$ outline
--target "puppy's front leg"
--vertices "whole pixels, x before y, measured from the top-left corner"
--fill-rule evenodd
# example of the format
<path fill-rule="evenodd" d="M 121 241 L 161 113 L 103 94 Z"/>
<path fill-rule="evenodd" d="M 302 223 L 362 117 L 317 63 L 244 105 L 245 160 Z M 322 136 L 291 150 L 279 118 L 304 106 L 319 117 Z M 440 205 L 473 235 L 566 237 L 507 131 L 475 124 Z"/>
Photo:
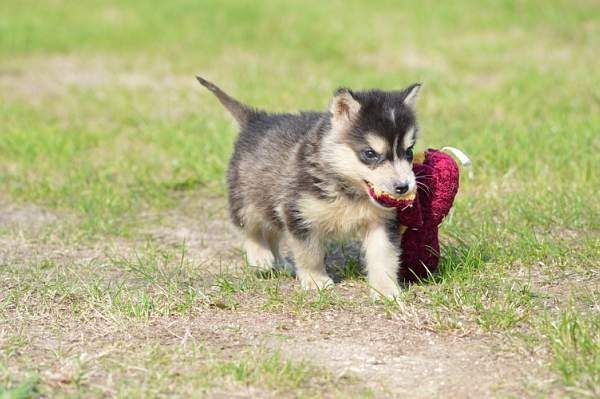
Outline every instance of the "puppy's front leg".
<path fill-rule="evenodd" d="M 290 247 L 293 253 L 296 269 L 296 274 L 304 289 L 321 289 L 333 285 L 333 281 L 326 273 L 324 261 L 324 251 L 321 243 L 317 238 L 299 239 L 294 237 L 290 239 Z"/>
<path fill-rule="evenodd" d="M 368 280 L 371 287 L 372 296 L 376 298 L 382 296 L 389 298 L 394 298 L 399 296 L 399 287 L 397 282 L 400 258 L 400 249 L 399 244 L 390 233 L 390 228 L 384 224 L 378 224 L 371 227 L 368 232 L 363 243 L 363 247 L 367 268 Z"/>

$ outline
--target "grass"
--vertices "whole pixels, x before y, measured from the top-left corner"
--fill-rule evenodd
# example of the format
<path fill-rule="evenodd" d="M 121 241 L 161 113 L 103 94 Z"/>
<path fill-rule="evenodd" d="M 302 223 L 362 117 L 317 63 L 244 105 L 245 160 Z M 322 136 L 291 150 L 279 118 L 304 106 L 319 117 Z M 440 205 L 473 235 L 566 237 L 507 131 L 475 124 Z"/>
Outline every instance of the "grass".
<path fill-rule="evenodd" d="M 371 394 L 366 390 L 358 387 L 357 393 L 347 389 L 347 385 L 356 386 L 355 381 L 350 377 L 337 377 L 306 362 L 297 363 L 284 359 L 277 353 L 267 354 L 265 349 L 260 349 L 250 352 L 231 355 L 228 360 L 216 359 L 214 354 L 201 348 L 189 346 L 184 348 L 178 346 L 162 347 L 156 344 L 150 344 L 142 351 L 130 351 L 131 359 L 124 364 L 111 361 L 106 355 L 94 356 L 63 361 L 61 370 L 45 379 L 53 381 L 54 390 L 40 384 L 40 377 L 31 377 L 17 384 L 9 383 L 7 388 L 0 392 L 0 397 L 13 399 L 55 395 L 71 397 L 85 391 L 87 395 L 120 397 L 143 396 L 178 396 L 183 391 L 202 395 L 213 391 L 220 392 L 231 391 L 259 395 L 269 392 L 283 396 L 316 397 L 324 386 L 329 390 L 329 394 L 342 395 L 349 397 L 367 397 Z M 94 386 L 93 379 L 99 372 L 120 377 L 113 386 Z M 185 367 L 172 368 L 171 364 L 180 364 L 186 362 L 194 362 Z M 139 381 L 139 385 L 130 383 L 126 378 L 134 378 Z M 346 384 L 346 387 L 335 388 L 340 383 Z M 200 362 L 196 360 L 200 355 L 204 360 Z M 135 358 L 136 366 L 131 363 Z"/>
<path fill-rule="evenodd" d="M 196 336 L 184 336 L 196 322 L 195 318 L 213 308 L 228 311 L 235 310 L 239 305 L 233 296 L 244 291 L 251 300 L 251 293 L 273 291 L 280 280 L 262 278 L 244 269 L 242 273 L 217 275 L 213 281 L 205 281 L 197 275 L 199 269 L 178 253 L 154 248 L 145 248 L 143 257 L 136 253 L 127 258 L 106 254 L 106 265 L 93 262 L 73 264 L 48 260 L 30 264 L 3 265 L 3 285 L 10 288 L 0 302 L 0 309 L 3 320 L 11 320 L 11 326 L 4 325 L 1 336 L 0 380 L 5 387 L 2 394 L 10 398 L 84 393 L 88 395 L 107 395 L 120 397 L 156 395 L 185 392 L 189 393 L 242 392 L 248 389 L 255 394 L 269 392 L 274 395 L 313 397 L 324 394 L 370 396 L 369 390 L 361 386 L 351 374 L 335 375 L 304 360 L 296 361 L 288 359 L 259 343 L 243 353 L 217 351 L 201 332 Z M 335 294 L 330 290 L 315 300 L 302 291 L 296 291 L 289 305 L 287 297 L 273 295 L 283 306 L 273 308 L 266 299 L 263 308 L 285 312 L 291 307 L 304 314 L 312 314 L 334 303 L 329 298 Z M 48 334 L 58 341 L 57 346 L 49 341 L 45 352 L 40 353 L 34 348 L 46 347 L 45 341 Z M 173 318 L 184 324 L 174 327 L 169 320 Z M 140 385 L 128 384 L 130 378 L 139 381 Z M 99 386 L 98 379 L 105 382 Z"/>
<path fill-rule="evenodd" d="M 301 391 L 320 373 L 323 379 L 332 378 L 332 376 L 321 370 L 315 370 L 309 365 L 302 362 L 295 364 L 288 360 L 283 359 L 279 353 L 276 352 L 263 358 L 261 362 L 256 362 L 256 354 L 249 354 L 240 358 L 235 360 L 218 362 L 215 367 L 215 374 L 230 378 L 239 383 L 246 385 L 255 385 L 260 382 L 272 390 L 276 395 L 289 390 L 295 392 L 301 396 L 306 393 Z"/>
<path fill-rule="evenodd" d="M 600 158 L 600 99 L 596 88 L 600 73 L 595 66 L 600 44 L 600 7 L 589 1 L 384 2 L 361 4 L 306 2 L 178 1 L 160 4 L 129 0 L 76 3 L 49 1 L 7 1 L 0 8 L 0 200 L 24 209 L 33 204 L 53 215 L 45 222 L 23 212 L 0 217 L 0 245 L 6 248 L 0 259 L 0 374 L 1 398 L 47 395 L 169 396 L 175 391 L 216 395 L 220 383 L 226 393 L 247 389 L 257 395 L 292 395 L 297 389 L 307 396 L 347 394 L 322 366 L 291 360 L 242 336 L 248 352 L 234 356 L 208 334 L 173 343 L 169 323 L 176 323 L 176 334 L 187 338 L 184 321 L 202 331 L 203 324 L 250 326 L 265 313 L 285 326 L 322 324 L 332 313 L 338 321 L 357 314 L 377 320 L 379 316 L 440 335 L 500 337 L 509 350 L 523 350 L 552 371 L 550 377 L 536 376 L 541 385 L 514 395 L 598 396 L 598 284 L 600 277 L 600 202 L 597 198 Z M 229 264 L 185 251 L 217 247 L 216 229 L 202 234 L 207 243 L 173 243 L 153 234 L 171 224 L 188 226 L 221 220 L 225 188 L 224 174 L 236 132 L 226 113 L 194 80 L 200 72 L 246 102 L 269 110 L 323 109 L 337 86 L 399 88 L 418 80 L 425 84 L 418 108 L 422 131 L 420 148 L 452 145 L 463 149 L 474 161 L 472 179 L 465 172 L 454 209 L 442 227 L 443 257 L 438 275 L 403 290 L 401 303 L 371 303 L 358 257 L 343 250 L 332 271 L 342 280 L 341 286 L 312 295 L 299 291 L 288 273 L 259 276 Z M 75 337 L 76 325 L 99 340 L 95 343 Z M 222 314 L 238 315 L 246 324 L 236 324 Z M 62 375 L 51 366 L 58 361 L 69 373 Z M 206 354 L 215 360 L 189 365 Z M 184 353 L 192 343 L 197 352 Z"/>
<path fill-rule="evenodd" d="M 576 394 L 580 394 L 592 396 L 599 394 L 600 379 L 600 338 L 599 334 L 600 320 L 598 313 L 581 315 L 578 309 L 570 308 L 561 312 L 556 318 L 545 325 L 545 334 L 549 339 L 553 356 L 553 365 L 559 372 L 569 390 Z"/>
<path fill-rule="evenodd" d="M 37 386 L 40 381 L 36 378 L 31 378 L 30 380 L 26 380 L 18 385 L 11 388 L 3 389 L 0 390 L 0 398 L 5 399 L 24 399 L 34 397 L 39 394 L 38 388 Z"/>

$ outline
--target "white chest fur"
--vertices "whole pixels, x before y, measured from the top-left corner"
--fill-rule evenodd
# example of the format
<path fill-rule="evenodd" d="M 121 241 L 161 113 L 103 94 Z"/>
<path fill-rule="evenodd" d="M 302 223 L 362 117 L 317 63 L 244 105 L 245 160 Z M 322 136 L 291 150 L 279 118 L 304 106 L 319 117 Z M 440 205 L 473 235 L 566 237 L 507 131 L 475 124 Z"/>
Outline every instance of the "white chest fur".
<path fill-rule="evenodd" d="M 365 234 L 369 227 L 380 223 L 386 219 L 392 218 L 396 215 L 393 210 L 379 209 L 367 201 L 354 201 L 341 197 L 334 200 L 323 200 L 312 197 L 305 197 L 299 200 L 299 209 L 307 223 L 312 229 L 324 238 L 349 238 Z"/>

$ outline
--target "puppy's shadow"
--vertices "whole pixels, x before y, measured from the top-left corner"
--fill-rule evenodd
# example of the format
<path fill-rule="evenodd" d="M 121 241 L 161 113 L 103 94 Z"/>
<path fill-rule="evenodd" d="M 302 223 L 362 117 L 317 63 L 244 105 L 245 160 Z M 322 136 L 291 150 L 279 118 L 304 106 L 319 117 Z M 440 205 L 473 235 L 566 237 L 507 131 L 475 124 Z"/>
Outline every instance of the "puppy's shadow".
<path fill-rule="evenodd" d="M 343 243 L 331 243 L 327 245 L 325 261 L 326 269 L 331 278 L 337 283 L 349 279 L 362 279 L 366 275 L 359 242 L 352 241 Z M 269 271 L 260 271 L 255 274 L 260 278 L 269 279 L 285 276 L 294 277 L 296 268 L 293 257 L 286 249 L 281 252 L 284 254 L 283 264 L 279 265 L 274 269 Z"/>
<path fill-rule="evenodd" d="M 427 277 L 408 281 L 399 280 L 399 284 L 404 287 L 415 284 L 422 285 L 435 284 L 457 273 L 464 273 L 466 269 L 478 269 L 491 256 L 490 255 L 459 242 L 453 242 L 442 246 L 442 255 L 439 262 L 439 269 Z M 326 270 L 335 283 L 347 280 L 360 280 L 366 277 L 365 263 L 361 251 L 360 241 L 351 241 L 342 243 L 338 242 L 333 242 L 327 245 L 325 258 Z M 283 277 L 295 277 L 295 266 L 293 258 L 288 250 L 284 250 L 284 264 L 270 271 L 257 272 L 258 278 L 269 279 Z"/>
<path fill-rule="evenodd" d="M 365 265 L 361 250 L 360 242 L 355 241 L 340 243 L 332 243 L 327 246 L 327 251 L 325 261 L 327 271 L 336 284 L 344 280 L 357 279 L 363 279 L 366 275 Z"/>

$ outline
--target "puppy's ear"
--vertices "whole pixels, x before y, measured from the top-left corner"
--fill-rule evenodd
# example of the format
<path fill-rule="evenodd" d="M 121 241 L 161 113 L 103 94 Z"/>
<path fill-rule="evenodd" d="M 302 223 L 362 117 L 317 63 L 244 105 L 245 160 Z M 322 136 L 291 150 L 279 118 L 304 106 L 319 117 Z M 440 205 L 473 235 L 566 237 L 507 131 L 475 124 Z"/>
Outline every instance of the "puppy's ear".
<path fill-rule="evenodd" d="M 354 119 L 360 110 L 360 104 L 354 97 L 353 93 L 348 88 L 341 88 L 336 90 L 329 109 L 333 117 L 334 123 L 343 125 L 349 123 L 354 120 Z"/>
<path fill-rule="evenodd" d="M 406 94 L 403 100 L 403 103 L 412 109 L 414 109 L 416 104 L 416 100 L 418 96 L 419 92 L 421 88 L 421 83 L 414 83 L 402 91 Z"/>

